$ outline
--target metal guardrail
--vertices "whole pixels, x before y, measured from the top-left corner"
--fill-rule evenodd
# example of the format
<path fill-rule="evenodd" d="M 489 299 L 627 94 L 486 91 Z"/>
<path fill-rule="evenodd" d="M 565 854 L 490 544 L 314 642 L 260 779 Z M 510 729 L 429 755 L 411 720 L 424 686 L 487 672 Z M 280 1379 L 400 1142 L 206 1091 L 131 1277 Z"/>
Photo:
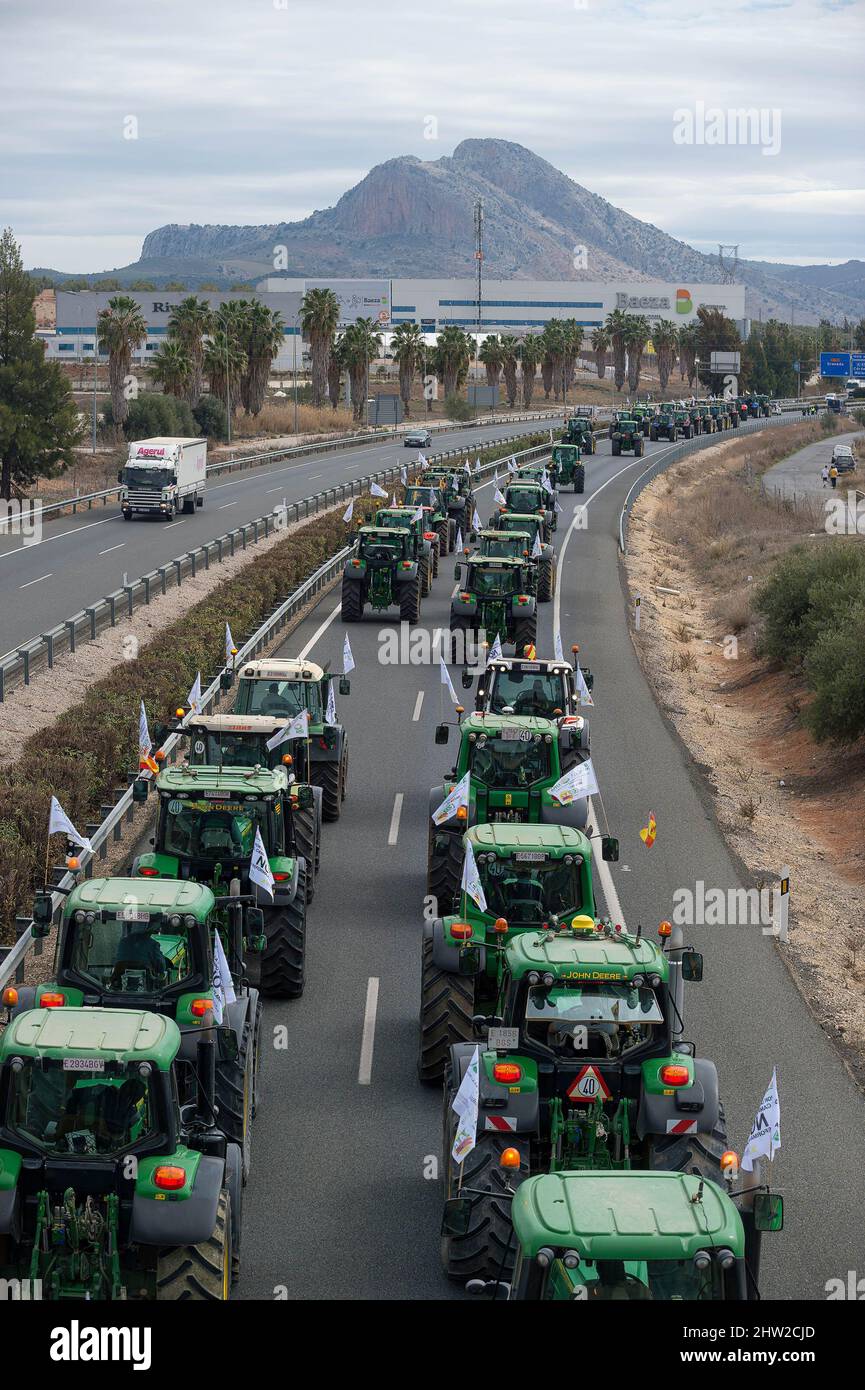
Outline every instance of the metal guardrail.
<path fill-rule="evenodd" d="M 136 608 L 150 603 L 152 597 L 166 594 L 169 585 L 179 586 L 186 577 L 195 577 L 200 567 L 209 569 L 212 558 L 218 562 L 265 538 L 289 522 L 296 522 L 360 493 L 373 482 L 395 482 L 403 466 L 414 466 L 409 462 L 371 473 L 289 504 L 230 531 L 189 551 L 103 597 L 52 628 L 25 641 L 0 662 L 0 705 L 15 684 L 29 685 L 33 671 L 44 664 L 50 669 L 61 652 L 74 652 L 80 643 L 96 639 L 99 632 L 132 615 Z M 430 455 L 430 462 L 466 456 L 466 446 Z M 514 444 L 523 436 L 519 434 L 490 441 L 482 447 Z M 479 440 L 471 448 L 478 448 Z"/>
<path fill-rule="evenodd" d="M 301 610 L 339 575 L 351 548 L 345 545 L 326 561 L 280 604 L 238 650 L 234 663 L 234 668 L 262 654 L 278 633 L 286 627 Z M 86 824 L 84 833 L 93 846 L 93 853 L 82 849 L 78 855 L 85 878 L 93 877 L 95 864 L 106 859 L 110 843 L 121 841 L 124 824 L 132 826 L 139 803 L 133 801 L 131 784 L 140 776 L 150 780 L 150 772 L 127 774 L 128 787 L 117 791 L 115 805 L 103 807 L 104 817 L 100 824 Z M 16 942 L 10 947 L 0 947 L 0 990 L 15 976 L 22 980 L 24 959 L 32 948 L 41 953 L 42 938 L 33 936 L 33 919 L 19 916 L 16 920 Z M 219 708 L 223 694 L 220 681 L 224 666 L 202 693 L 201 712 Z M 75 881 L 74 875 L 62 865 L 53 869 L 54 884 L 57 889 L 69 889 Z M 175 763 L 181 736 L 174 732 L 162 746 L 166 763 Z M 526 460 L 549 451 L 549 443 L 533 446 L 514 455 L 516 459 Z M 53 908 L 52 921 L 58 919 L 65 893 L 55 892 L 52 898 Z M 482 464 L 481 474 L 493 472 L 501 458 Z M 450 457 L 466 452 L 461 448 L 436 457 Z M 191 710 L 182 721 L 184 725 L 191 716 Z M 510 443 L 514 440 L 501 440 L 493 443 Z"/>

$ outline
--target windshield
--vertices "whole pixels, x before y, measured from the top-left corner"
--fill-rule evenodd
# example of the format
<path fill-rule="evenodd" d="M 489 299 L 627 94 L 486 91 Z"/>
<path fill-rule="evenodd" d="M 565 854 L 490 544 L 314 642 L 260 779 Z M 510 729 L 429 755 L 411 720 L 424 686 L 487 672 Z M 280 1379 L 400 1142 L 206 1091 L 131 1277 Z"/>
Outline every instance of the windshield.
<path fill-rule="evenodd" d="M 704 1270 L 696 1270 L 692 1260 L 622 1261 L 581 1262 L 578 1270 L 571 1273 L 574 1289 L 588 1300 L 611 1301 L 715 1301 L 724 1299 L 723 1274 L 715 1260 Z M 547 1297 L 555 1297 L 548 1284 Z"/>
<path fill-rule="evenodd" d="M 402 529 L 408 529 L 410 524 L 412 514 L 407 511 L 405 513 L 399 514 L 383 514 L 378 517 L 375 524 L 380 528 L 389 529 L 401 528 Z"/>
<path fill-rule="evenodd" d="M 655 1025 L 663 1023 L 663 1015 L 653 990 L 648 987 L 639 988 L 613 984 L 605 986 L 592 985 L 589 990 L 579 986 L 529 990 L 525 1012 L 527 1034 L 558 1052 L 578 1052 L 584 1056 L 599 1058 L 618 1057 L 649 1042 Z"/>
<path fill-rule="evenodd" d="M 516 486 L 507 488 L 506 500 L 509 509 L 518 512 L 530 512 L 543 506 L 540 495 L 540 488 L 531 488 Z"/>
<path fill-rule="evenodd" d="M 472 776 L 491 789 L 526 787 L 539 780 L 550 776 L 550 745 L 540 736 L 533 737 L 528 730 L 519 730 L 520 737 L 508 739 L 481 736 L 475 744 L 470 744 L 469 765 Z"/>
<path fill-rule="evenodd" d="M 396 556 L 401 556 L 404 551 L 404 535 L 400 532 L 395 532 L 389 535 L 365 535 L 361 537 L 360 552 L 365 559 L 384 559 L 389 562 Z"/>
<path fill-rule="evenodd" d="M 469 567 L 469 572 L 467 582 L 467 588 L 480 595 L 493 596 L 504 596 L 517 592 L 516 585 L 518 573 L 506 568 L 489 568 L 474 565 Z"/>
<path fill-rule="evenodd" d="M 159 992 L 191 975 L 194 970 L 190 931 L 195 934 L 197 923 L 189 930 L 178 916 L 178 925 L 171 925 L 168 917 L 156 916 L 150 921 L 147 911 L 129 908 L 121 910 L 121 915 L 86 923 L 75 922 L 69 967 L 80 975 L 93 981 L 103 990 L 139 994 Z"/>
<path fill-rule="evenodd" d="M 150 1134 L 155 1129 L 155 1104 L 148 1079 L 142 1078 L 135 1063 L 126 1067 L 101 1058 L 70 1058 L 27 1061 L 21 1070 L 12 1072 L 7 1117 L 9 1127 L 50 1155 L 77 1155 L 82 1157 L 114 1154 Z"/>
<path fill-rule="evenodd" d="M 415 508 L 419 505 L 431 507 L 435 507 L 440 499 L 436 495 L 436 490 L 428 487 L 420 486 L 410 486 L 405 489 L 404 498 L 404 504 L 412 504 Z"/>
<path fill-rule="evenodd" d="M 560 674 L 533 673 L 510 670 L 495 672 L 489 705 L 490 710 L 496 713 L 510 712 L 519 715 L 535 715 L 541 717 L 552 717 L 556 711 L 563 713 L 566 708 L 567 697 L 564 686 L 564 677 Z"/>
<path fill-rule="evenodd" d="M 171 469 L 148 467 L 126 466 L 123 473 L 124 484 L 131 488 L 160 491 L 165 487 L 170 485 L 173 480 L 173 473 Z"/>
<path fill-rule="evenodd" d="M 540 863 L 522 862 L 512 857 L 478 861 L 489 914 L 506 918 L 511 925 L 540 926 L 549 920 L 552 914 L 569 915 L 581 908 L 582 900 L 579 866 L 559 860 L 549 860 Z"/>
<path fill-rule="evenodd" d="M 253 797 L 234 800 L 220 799 L 181 799 L 163 797 L 162 802 L 162 832 L 160 846 L 162 852 L 186 858 L 200 858 L 216 860 L 226 856 L 233 859 L 250 858 L 258 824 L 266 851 L 273 854 L 282 852 L 276 827 L 281 821 L 281 807 L 278 801 L 272 803 Z"/>
<path fill-rule="evenodd" d="M 240 679 L 238 691 L 238 698 L 235 708 L 238 713 L 274 715 L 280 718 L 292 718 L 306 708 L 313 723 L 323 723 L 323 710 L 321 688 L 317 681 L 259 679 Z"/>
<path fill-rule="evenodd" d="M 503 536 L 485 537 L 482 546 L 484 554 L 493 557 L 520 557 L 525 550 L 529 550 L 529 546 L 524 541 L 521 536 Z"/>
<path fill-rule="evenodd" d="M 527 533 L 533 541 L 541 520 L 536 516 L 525 516 L 504 514 L 502 518 L 499 529 L 512 532 L 518 531 Z"/>

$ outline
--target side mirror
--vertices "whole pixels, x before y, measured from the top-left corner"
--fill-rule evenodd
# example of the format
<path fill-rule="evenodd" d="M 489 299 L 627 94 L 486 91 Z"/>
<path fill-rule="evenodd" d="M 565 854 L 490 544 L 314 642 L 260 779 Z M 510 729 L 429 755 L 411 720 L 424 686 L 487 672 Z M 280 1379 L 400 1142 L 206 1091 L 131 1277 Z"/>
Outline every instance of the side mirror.
<path fill-rule="evenodd" d="M 221 1061 L 236 1062 L 239 1056 L 239 1046 L 237 1036 L 232 1028 L 225 1026 L 220 1026 L 216 1029 L 218 1052 Z"/>
<path fill-rule="evenodd" d="M 250 906 L 246 911 L 246 934 L 248 938 L 254 938 L 258 936 L 264 935 L 265 930 L 264 923 L 264 912 L 262 908 Z"/>
<path fill-rule="evenodd" d="M 435 743 L 438 745 L 444 745 L 448 744 L 449 732 L 447 724 L 441 724 L 436 727 L 435 734 Z"/>
<path fill-rule="evenodd" d="M 481 968 L 481 950 L 479 946 L 467 946 L 460 949 L 458 955 L 458 969 L 460 975 L 471 976 L 479 975 Z"/>
<path fill-rule="evenodd" d="M 445 1202 L 441 1225 L 441 1236 L 464 1236 L 468 1234 L 471 1223 L 472 1203 L 468 1197 L 450 1199 Z"/>
<path fill-rule="evenodd" d="M 689 949 L 682 952 L 680 957 L 682 980 L 690 982 L 700 982 L 703 978 L 703 956 L 701 952 Z"/>
<path fill-rule="evenodd" d="M 122 484 L 123 478 L 123 474 L 122 470 L 118 470 L 117 475 L 117 482 Z"/>
<path fill-rule="evenodd" d="M 149 790 L 149 780 L 144 778 L 136 778 L 132 785 L 132 799 L 134 803 L 142 803 L 147 801 Z"/>
<path fill-rule="evenodd" d="M 606 836 L 601 838 L 602 860 L 609 862 L 618 862 L 619 858 L 619 840 L 614 837 Z"/>
<path fill-rule="evenodd" d="M 36 938 L 44 938 L 50 934 L 53 917 L 53 904 L 52 895 L 47 892 L 41 892 L 36 895 L 33 908 L 33 920 L 32 935 Z"/>
<path fill-rule="evenodd" d="M 753 1209 L 755 1231 L 763 1233 L 773 1233 L 783 1230 L 783 1195 L 774 1193 L 759 1193 L 754 1196 Z"/>
<path fill-rule="evenodd" d="M 462 688 L 467 690 L 472 688 L 474 679 L 470 671 L 463 669 L 461 676 L 461 682 Z"/>
<path fill-rule="evenodd" d="M 455 565 L 454 572 L 454 578 L 456 582 L 459 582 L 461 577 L 461 566 L 459 562 Z"/>
<path fill-rule="evenodd" d="M 301 784 L 293 787 L 293 800 L 296 798 L 298 808 L 302 810 L 309 809 L 313 804 L 314 799 L 312 786 L 307 784 Z"/>
<path fill-rule="evenodd" d="M 221 691 L 227 691 L 232 688 L 234 681 L 234 672 L 231 670 L 223 670 L 220 674 L 219 682 Z"/>
<path fill-rule="evenodd" d="M 350 679 L 346 676 L 341 676 L 338 685 L 338 694 L 347 696 L 350 694 L 351 686 Z"/>

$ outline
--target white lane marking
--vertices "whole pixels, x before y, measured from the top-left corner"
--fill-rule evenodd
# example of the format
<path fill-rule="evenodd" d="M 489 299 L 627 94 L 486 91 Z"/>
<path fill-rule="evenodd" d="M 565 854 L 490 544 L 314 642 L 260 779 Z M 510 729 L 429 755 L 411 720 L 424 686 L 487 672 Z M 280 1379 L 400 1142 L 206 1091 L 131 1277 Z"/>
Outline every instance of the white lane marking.
<path fill-rule="evenodd" d="M 379 990 L 379 977 L 368 977 L 362 1038 L 358 1074 L 358 1085 L 369 1085 L 371 1081 L 375 1031 Z"/>
<path fill-rule="evenodd" d="M 276 492 L 284 491 L 285 484 L 282 484 L 278 487 L 267 490 L 266 495 L 270 495 Z"/>
<path fill-rule="evenodd" d="M 27 582 L 18 587 L 23 589 L 39 583 L 48 578 L 52 577 L 52 573 L 48 573 L 36 579 Z"/>
<path fill-rule="evenodd" d="M 18 556 L 25 554 L 36 546 L 40 546 L 50 542 L 82 531 L 106 524 L 111 521 L 117 520 L 117 516 L 111 516 L 96 522 L 83 524 L 66 532 L 51 536 L 45 537 L 39 541 L 27 546 L 22 546 L 12 550 L 0 553 L 0 559 L 10 556 Z"/>
<path fill-rule="evenodd" d="M 178 520 L 168 525 L 163 529 L 173 529 L 173 528 L 181 525 L 186 524 L 185 520 Z"/>
<path fill-rule="evenodd" d="M 226 504 L 222 504 L 218 509 L 221 510 L 229 508 L 238 505 L 236 501 L 234 502 L 230 502 Z"/>
<path fill-rule="evenodd" d="M 127 543 L 123 542 L 99 552 L 98 553 L 99 555 L 103 555 L 111 552 L 123 547 Z"/>
<path fill-rule="evenodd" d="M 320 625 L 311 638 L 298 655 L 298 660 L 304 660 L 312 649 L 319 638 L 327 629 L 341 611 L 341 600 L 324 621 Z"/>
<path fill-rule="evenodd" d="M 314 475 L 309 475 L 309 481 L 315 480 L 324 476 L 324 473 L 318 473 Z"/>
<path fill-rule="evenodd" d="M 390 847 L 397 844 L 401 814 L 404 798 L 403 792 L 398 792 L 395 796 L 387 843 Z"/>
<path fill-rule="evenodd" d="M 603 891 L 607 910 L 614 922 L 625 926 L 624 917 L 609 865 L 600 855 L 600 832 L 590 836 L 593 852 L 593 868 L 597 870 Z M 592 799 L 588 798 L 588 814 L 590 821 L 593 826 L 597 824 Z"/>
<path fill-rule="evenodd" d="M 413 722 L 418 722 L 420 716 L 425 694 L 424 690 L 420 690 L 417 696 L 412 717 Z"/>

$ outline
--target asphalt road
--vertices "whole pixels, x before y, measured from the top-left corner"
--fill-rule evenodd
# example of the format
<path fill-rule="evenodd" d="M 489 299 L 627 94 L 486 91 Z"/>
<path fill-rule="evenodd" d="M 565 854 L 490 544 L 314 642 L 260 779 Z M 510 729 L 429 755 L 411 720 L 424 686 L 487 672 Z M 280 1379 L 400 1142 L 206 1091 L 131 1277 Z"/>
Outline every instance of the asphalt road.
<path fill-rule="evenodd" d="M 400 438 L 379 443 L 282 462 L 218 478 L 208 484 L 205 508 L 170 521 L 141 517 L 125 523 L 117 504 L 45 522 L 41 542 L 24 546 L 21 536 L 0 534 L 0 657 L 16 650 L 24 642 L 64 621 L 122 585 L 126 574 L 131 581 L 229 530 L 256 519 L 278 506 L 417 457 L 417 450 L 406 449 Z M 528 422 L 435 433 L 428 454 L 465 446 L 469 457 L 480 444 L 532 429 Z M 548 429 L 547 421 L 538 421 L 538 429 Z"/>
<path fill-rule="evenodd" d="M 237 1297 L 376 1299 L 461 1297 L 442 1276 L 438 1264 L 440 1096 L 419 1086 L 415 1073 L 420 928 L 427 834 L 427 795 L 453 753 L 433 744 L 443 696 L 437 665 L 379 665 L 379 633 L 389 624 L 374 616 L 348 629 L 355 658 L 351 695 L 337 702 L 351 739 L 349 792 L 339 823 L 325 827 L 321 874 L 309 918 L 307 988 L 301 1001 L 265 1005 L 262 1103 L 256 1120 L 252 1177 L 245 1196 L 243 1275 Z M 695 929 L 688 938 L 705 953 L 705 980 L 686 995 L 687 1033 L 718 1066 L 732 1144 L 740 1150 L 774 1066 L 779 1072 L 782 1147 L 770 1175 L 787 1202 L 785 1233 L 764 1240 L 763 1297 L 822 1299 L 826 1280 L 865 1266 L 861 1194 L 865 1155 L 863 1100 L 834 1051 L 808 1014 L 772 942 L 757 926 Z M 643 462 L 611 457 L 607 442 L 589 463 L 585 497 L 562 492 L 557 545 L 567 550 L 559 572 L 560 626 L 565 649 L 575 640 L 595 674 L 596 709 L 591 712 L 593 756 L 610 825 L 622 843 L 612 882 L 627 924 L 651 930 L 672 912 L 674 891 L 702 879 L 707 887 L 736 888 L 743 883 L 715 825 L 708 796 L 678 738 L 658 711 L 635 656 L 628 630 L 616 542 L 619 509 Z M 285 654 L 304 652 L 340 671 L 344 633 L 334 590 L 286 644 Z M 421 628 L 447 627 L 453 567 L 446 563 L 422 609 Z M 540 606 L 539 652 L 552 652 L 554 603 Z M 651 809 L 658 819 L 657 841 L 648 851 L 638 837 Z M 568 531 L 577 501 L 588 502 L 588 527 Z M 288 1047 L 270 1043 L 285 1024 Z M 480 514 L 492 510 L 488 484 Z"/>
<path fill-rule="evenodd" d="M 828 436 L 807 446 L 777 463 L 764 474 L 764 484 L 766 488 L 791 498 L 823 496 L 824 501 L 831 493 L 831 487 L 823 484 L 821 474 L 824 465 L 831 465 L 834 447 L 839 444 L 852 446 L 857 454 L 863 453 L 861 429 Z M 841 474 L 838 480 L 838 491 L 846 493 L 847 475 Z"/>

